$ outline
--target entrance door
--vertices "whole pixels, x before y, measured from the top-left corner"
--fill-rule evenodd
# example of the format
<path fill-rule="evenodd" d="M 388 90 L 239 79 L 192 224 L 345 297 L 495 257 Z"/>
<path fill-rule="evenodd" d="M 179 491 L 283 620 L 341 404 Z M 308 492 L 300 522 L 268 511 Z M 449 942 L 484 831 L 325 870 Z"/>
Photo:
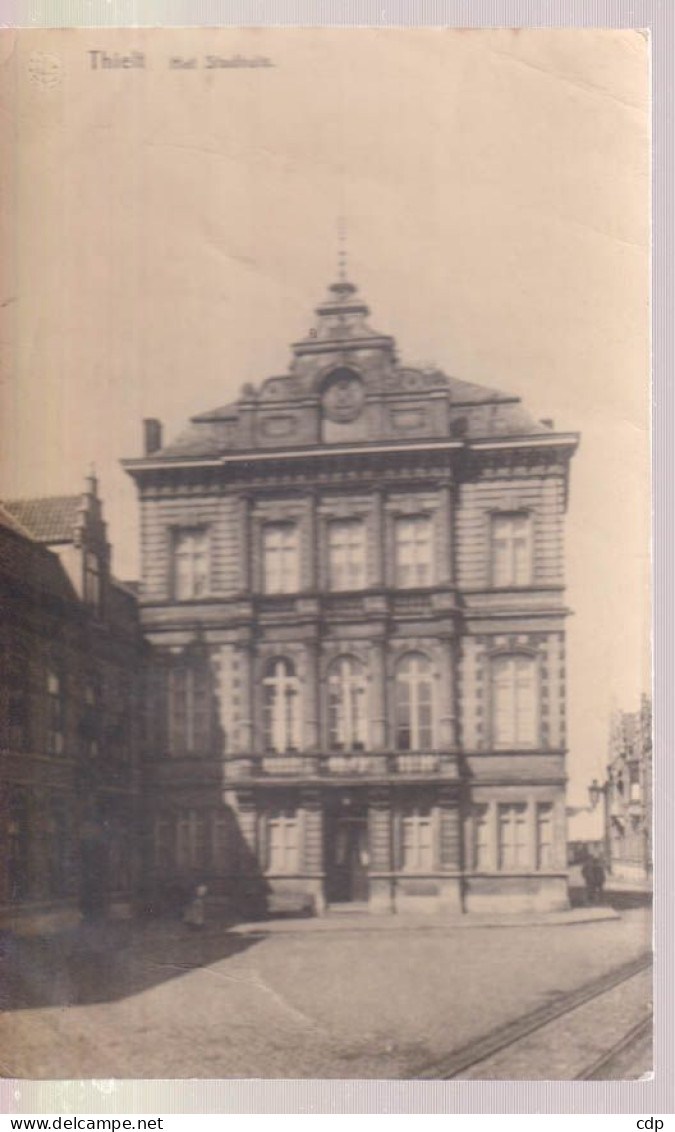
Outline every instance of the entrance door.
<path fill-rule="evenodd" d="M 354 814 L 338 810 L 327 823 L 326 868 L 327 903 L 365 902 L 368 898 L 368 830 L 366 813 Z"/>

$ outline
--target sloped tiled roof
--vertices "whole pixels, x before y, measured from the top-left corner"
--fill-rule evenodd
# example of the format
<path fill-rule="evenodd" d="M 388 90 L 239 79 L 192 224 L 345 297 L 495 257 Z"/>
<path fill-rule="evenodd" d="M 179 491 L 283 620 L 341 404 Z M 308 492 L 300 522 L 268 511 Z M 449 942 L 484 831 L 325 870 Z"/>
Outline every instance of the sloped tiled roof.
<path fill-rule="evenodd" d="M 27 500 L 5 501 L 4 508 L 20 525 L 21 529 L 36 541 L 47 544 L 72 541 L 82 501 L 82 495 L 58 496 Z"/>
<path fill-rule="evenodd" d="M 26 537 L 31 537 L 30 533 L 8 509 L 4 504 L 0 502 L 0 525 L 9 529 Z"/>

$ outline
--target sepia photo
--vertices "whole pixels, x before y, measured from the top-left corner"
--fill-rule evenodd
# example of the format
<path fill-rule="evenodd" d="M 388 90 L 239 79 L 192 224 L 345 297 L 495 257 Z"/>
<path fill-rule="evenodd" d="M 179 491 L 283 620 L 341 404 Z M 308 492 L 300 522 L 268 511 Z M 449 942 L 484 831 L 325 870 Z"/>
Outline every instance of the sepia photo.
<path fill-rule="evenodd" d="M 650 649 L 649 39 L 641 31 L 612 29 L 136 29 L 3 32 L 3 241 L 0 556 L 0 911 L 2 1076 L 15 1079 L 200 1079 L 636 1080 L 652 1073 L 652 707 Z"/>

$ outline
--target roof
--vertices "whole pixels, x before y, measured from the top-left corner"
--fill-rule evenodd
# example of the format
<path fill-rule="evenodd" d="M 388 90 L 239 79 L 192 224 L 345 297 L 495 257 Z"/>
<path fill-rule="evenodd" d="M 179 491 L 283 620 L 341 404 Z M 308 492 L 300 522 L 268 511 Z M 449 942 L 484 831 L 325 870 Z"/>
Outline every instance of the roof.
<path fill-rule="evenodd" d="M 4 504 L 0 502 L 0 525 L 21 535 L 30 538 L 30 533 L 7 508 Z"/>
<path fill-rule="evenodd" d="M 78 522 L 78 517 L 82 504 L 82 495 L 57 496 L 26 500 L 5 501 L 2 508 L 20 526 L 16 528 L 36 541 L 47 544 L 73 541 L 75 528 Z"/>
<path fill-rule="evenodd" d="M 463 442 L 548 437 L 555 443 L 556 434 L 550 422 L 537 421 L 515 395 L 450 376 L 433 364 L 414 366 L 399 363 L 394 338 L 372 330 L 367 323 L 369 308 L 357 295 L 356 287 L 343 278 L 329 288 L 328 298 L 316 308 L 317 321 L 306 337 L 291 346 L 293 357 L 287 373 L 267 378 L 259 385 L 244 384 L 239 399 L 192 416 L 186 427 L 165 445 L 146 454 L 155 465 L 164 461 L 225 459 L 228 454 L 278 451 L 340 442 L 442 439 Z M 331 390 L 339 396 L 340 404 L 330 407 Z M 128 469 L 143 461 L 124 461 Z"/>

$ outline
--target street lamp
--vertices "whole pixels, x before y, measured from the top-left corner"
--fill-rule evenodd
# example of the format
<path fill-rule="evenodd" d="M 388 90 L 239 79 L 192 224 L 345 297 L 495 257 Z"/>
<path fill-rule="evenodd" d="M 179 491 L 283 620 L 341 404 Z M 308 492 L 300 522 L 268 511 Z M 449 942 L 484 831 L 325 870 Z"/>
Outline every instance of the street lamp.
<path fill-rule="evenodd" d="M 598 782 L 597 778 L 594 778 L 591 784 L 588 788 L 588 791 L 591 808 L 595 809 L 602 795 L 606 792 L 607 784 L 601 786 Z"/>

